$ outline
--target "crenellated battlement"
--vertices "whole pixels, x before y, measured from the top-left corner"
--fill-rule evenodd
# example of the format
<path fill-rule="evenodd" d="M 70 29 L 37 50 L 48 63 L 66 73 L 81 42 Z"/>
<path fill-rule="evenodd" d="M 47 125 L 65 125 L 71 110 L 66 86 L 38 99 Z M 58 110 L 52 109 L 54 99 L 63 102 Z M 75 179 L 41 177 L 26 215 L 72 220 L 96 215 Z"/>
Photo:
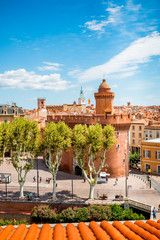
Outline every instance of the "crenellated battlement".
<path fill-rule="evenodd" d="M 48 115 L 47 120 L 48 124 L 50 122 L 56 122 L 63 121 L 69 125 L 72 126 L 70 125 L 74 126 L 76 124 L 87 124 L 87 125 L 99 123 L 103 125 L 105 125 L 112 124 L 110 125 L 129 124 L 130 126 L 131 120 L 131 116 L 127 114 L 116 114 L 112 115 L 110 114 L 102 115 L 104 114 L 94 115 L 73 115 L 61 115 L 55 114 L 57 115 Z"/>

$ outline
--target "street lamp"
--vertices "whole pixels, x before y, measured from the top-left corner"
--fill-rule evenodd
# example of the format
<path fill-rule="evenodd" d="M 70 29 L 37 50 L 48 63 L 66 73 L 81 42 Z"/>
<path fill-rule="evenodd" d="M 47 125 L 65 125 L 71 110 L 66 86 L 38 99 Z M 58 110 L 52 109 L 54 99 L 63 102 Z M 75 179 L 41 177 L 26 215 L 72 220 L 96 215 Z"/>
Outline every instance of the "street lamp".
<path fill-rule="evenodd" d="M 36 159 L 37 161 L 37 196 L 39 199 L 39 169 L 38 166 L 39 168 L 38 163 L 38 158 Z"/>
<path fill-rule="evenodd" d="M 127 163 L 127 155 L 125 151 L 125 196 L 127 199 L 128 195 L 128 188 L 127 183 L 128 177 L 128 173 L 127 168 L 128 170 Z"/>

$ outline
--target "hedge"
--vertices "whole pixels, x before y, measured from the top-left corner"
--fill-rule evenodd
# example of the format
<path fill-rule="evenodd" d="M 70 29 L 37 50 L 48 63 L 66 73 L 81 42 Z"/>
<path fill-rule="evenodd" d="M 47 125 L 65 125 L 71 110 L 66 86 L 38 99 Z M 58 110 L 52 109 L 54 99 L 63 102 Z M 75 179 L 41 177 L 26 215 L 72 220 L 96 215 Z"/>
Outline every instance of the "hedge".
<path fill-rule="evenodd" d="M 55 208 L 52 206 L 45 206 L 45 205 L 34 207 L 31 214 L 31 221 L 37 223 L 60 223 L 65 222 L 69 223 L 74 222 L 82 222 L 97 221 L 101 221 L 105 220 L 109 221 L 122 220 L 143 220 L 146 218 L 141 214 L 134 213 L 132 209 L 125 210 L 120 206 L 118 204 L 114 204 L 110 206 L 106 205 L 100 206 L 96 205 L 92 205 L 85 207 L 80 207 L 72 206 L 65 209 L 59 208 L 60 209 Z"/>

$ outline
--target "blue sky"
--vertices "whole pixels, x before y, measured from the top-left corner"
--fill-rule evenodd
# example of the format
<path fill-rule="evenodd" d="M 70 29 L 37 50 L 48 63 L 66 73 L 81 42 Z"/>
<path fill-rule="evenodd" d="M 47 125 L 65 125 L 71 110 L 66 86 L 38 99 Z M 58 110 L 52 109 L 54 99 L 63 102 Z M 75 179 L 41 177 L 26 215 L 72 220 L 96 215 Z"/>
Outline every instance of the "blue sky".
<path fill-rule="evenodd" d="M 65 103 L 70 104 L 78 100 L 81 86 L 83 87 L 86 99 L 91 99 L 91 103 L 95 104 L 94 95 L 102 81 L 104 76 L 111 89 L 115 94 L 114 105 L 126 105 L 128 100 L 134 105 L 160 105 L 160 0 L 147 0 L 118 0 L 109 1 L 103 0 L 81 0 L 77 1 L 69 0 L 0 0 L 0 104 L 16 102 L 18 106 L 28 109 L 32 109 L 37 107 L 37 98 L 45 97 L 48 105 L 59 105 Z"/>

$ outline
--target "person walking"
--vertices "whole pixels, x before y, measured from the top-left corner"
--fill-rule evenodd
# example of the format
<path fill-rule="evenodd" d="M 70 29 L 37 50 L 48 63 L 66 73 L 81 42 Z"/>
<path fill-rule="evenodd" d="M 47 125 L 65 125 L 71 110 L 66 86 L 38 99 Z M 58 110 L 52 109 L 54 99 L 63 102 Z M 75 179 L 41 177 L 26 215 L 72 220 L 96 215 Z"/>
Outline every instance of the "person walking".
<path fill-rule="evenodd" d="M 154 206 L 153 211 L 153 218 L 156 219 L 156 210 Z"/>

